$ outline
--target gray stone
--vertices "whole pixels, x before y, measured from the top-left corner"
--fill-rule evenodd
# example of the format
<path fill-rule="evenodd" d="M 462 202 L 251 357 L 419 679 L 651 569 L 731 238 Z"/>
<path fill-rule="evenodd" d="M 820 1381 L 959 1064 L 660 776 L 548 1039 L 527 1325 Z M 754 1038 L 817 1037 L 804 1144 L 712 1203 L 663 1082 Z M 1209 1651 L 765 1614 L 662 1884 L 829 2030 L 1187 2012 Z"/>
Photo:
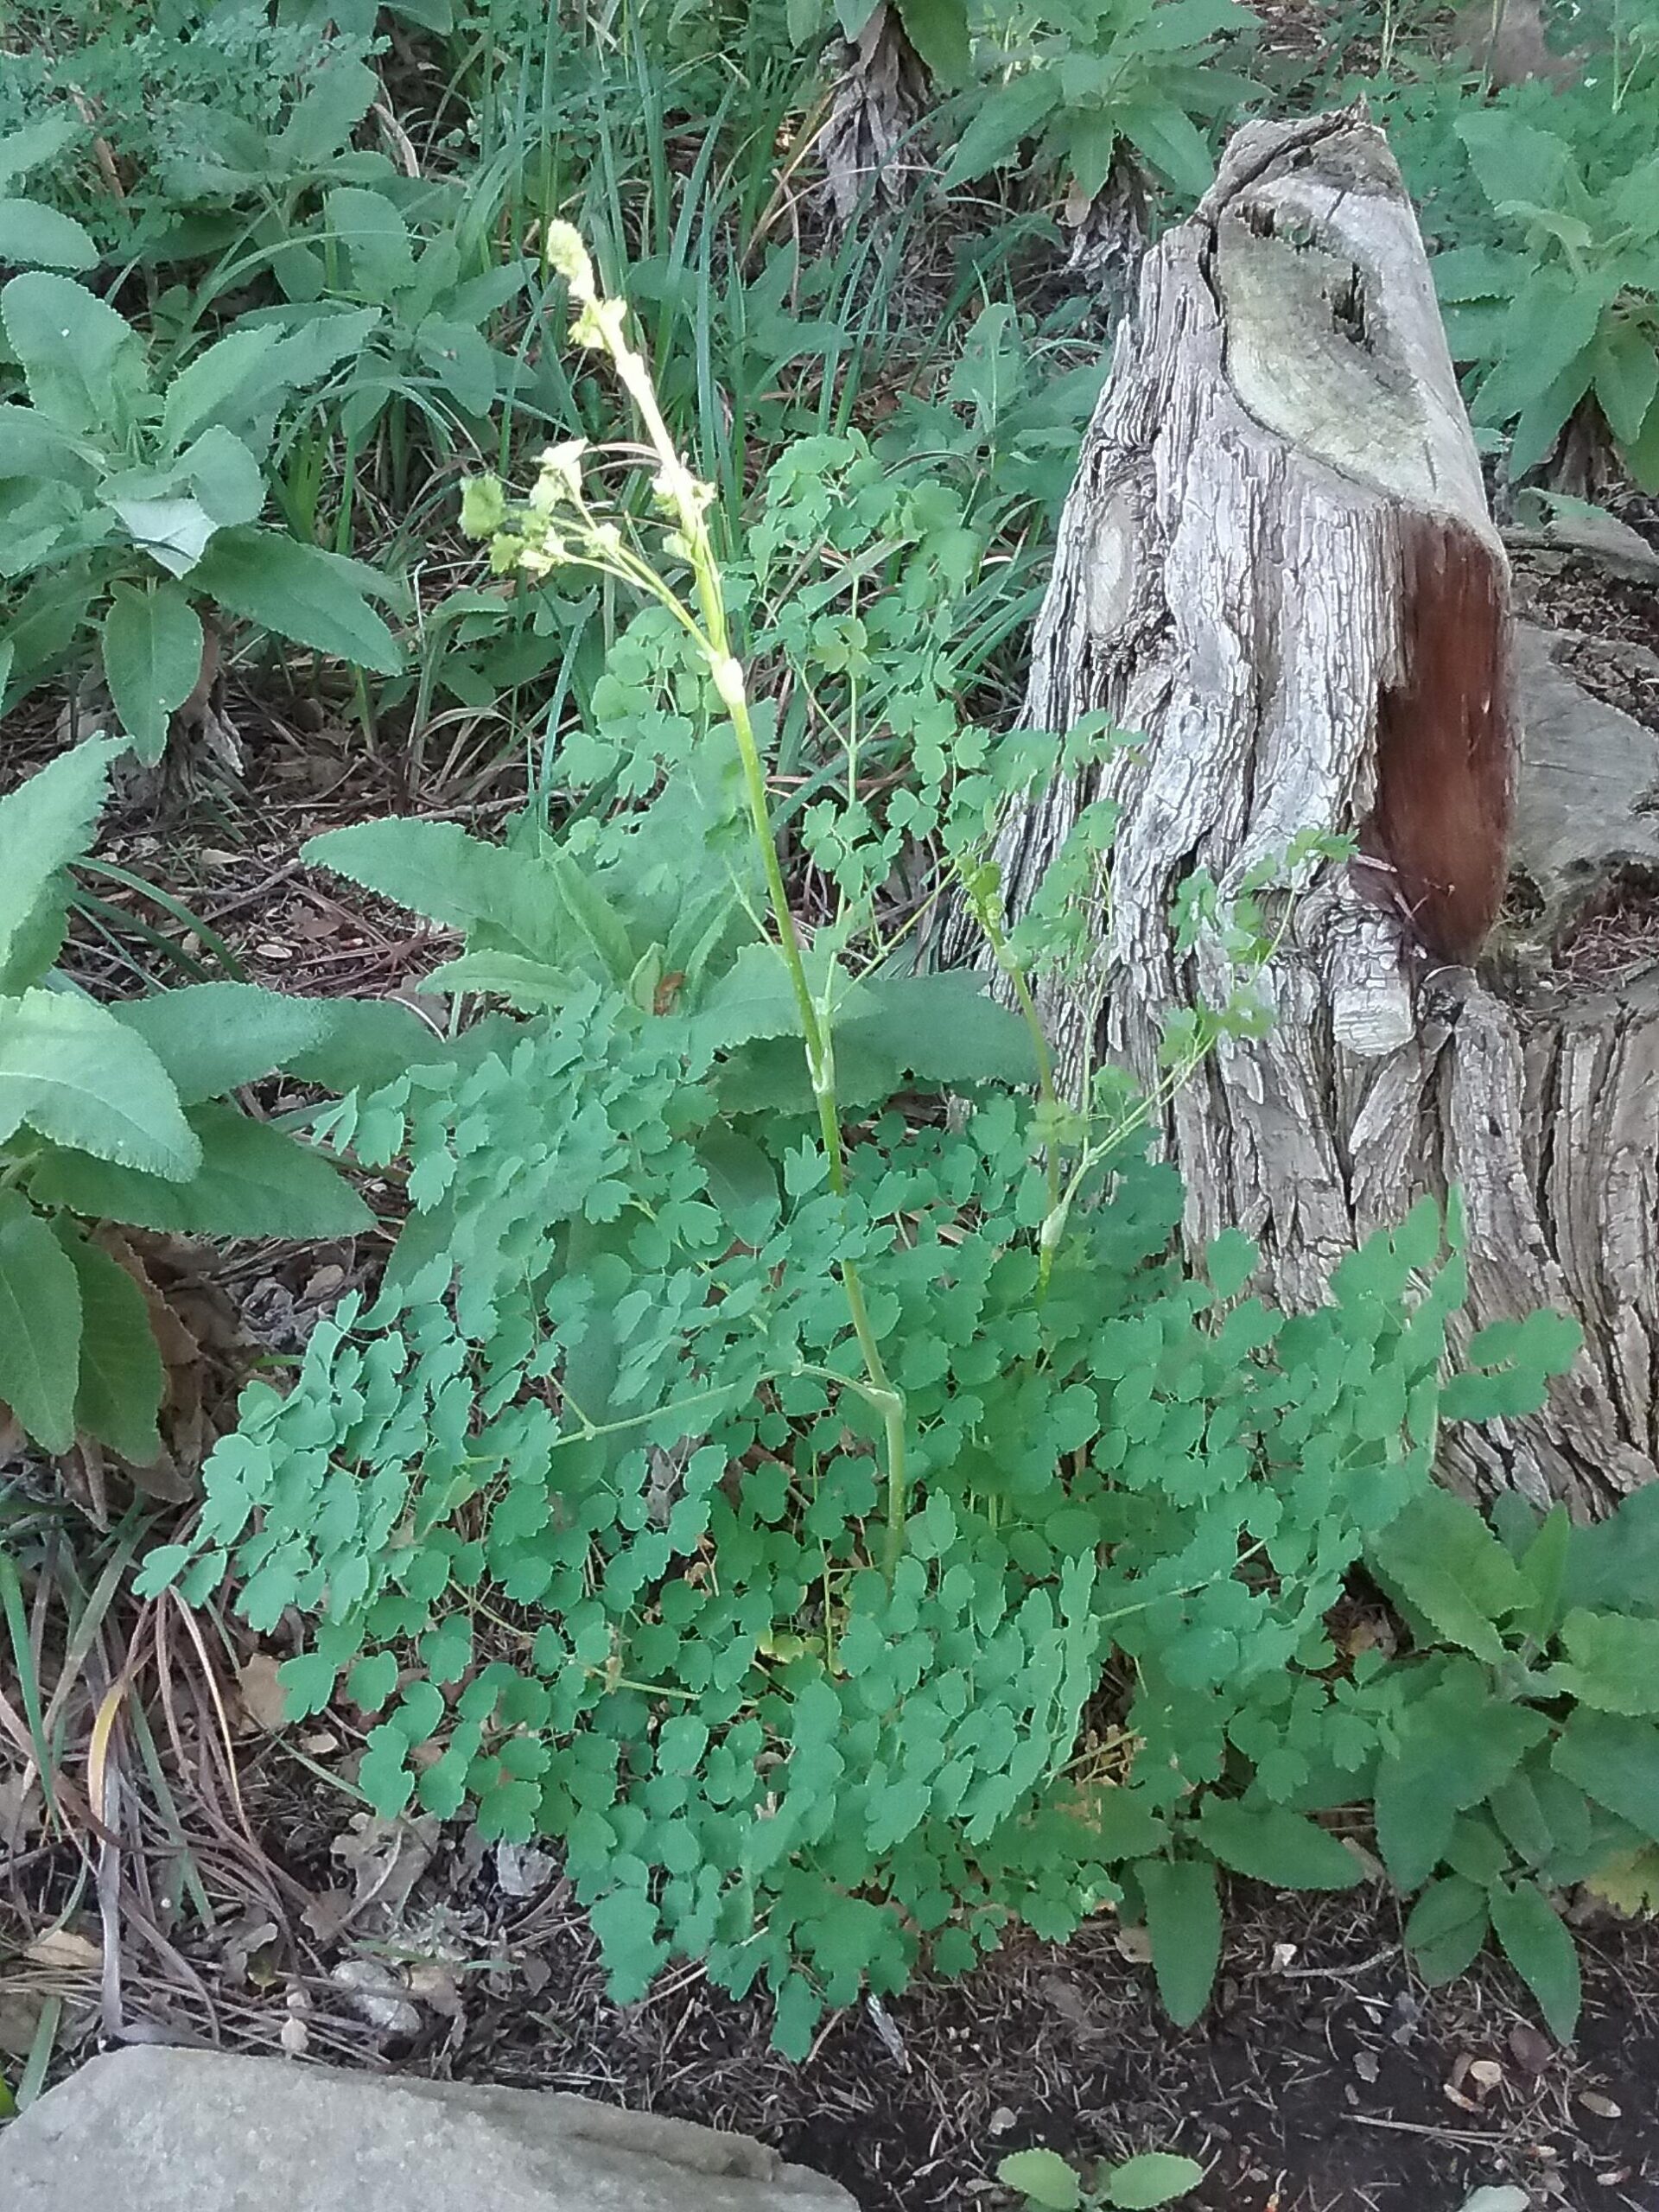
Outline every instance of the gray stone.
<path fill-rule="evenodd" d="M 1659 580 L 1659 552 L 1640 533 L 1612 515 L 1595 508 L 1581 511 L 1564 507 L 1557 509 L 1541 528 L 1505 531 L 1504 542 L 1513 549 L 1581 556 L 1594 561 L 1612 574 L 1634 581 L 1650 583 Z"/>
<path fill-rule="evenodd" d="M 1516 683 L 1522 731 L 1513 849 L 1515 862 L 1538 888 L 1552 923 L 1606 876 L 1621 867 L 1659 870 L 1659 734 L 1588 693 L 1553 657 L 1565 639 L 1528 624 L 1519 624 L 1516 639 Z"/>
<path fill-rule="evenodd" d="M 753 2139 L 557 2094 L 345 2072 L 278 2060 L 139 2045 L 94 2059 L 0 2133 L 0 2204 L 6 2212 L 856 2212 L 852 2199 L 837 2184 L 786 2162 Z"/>

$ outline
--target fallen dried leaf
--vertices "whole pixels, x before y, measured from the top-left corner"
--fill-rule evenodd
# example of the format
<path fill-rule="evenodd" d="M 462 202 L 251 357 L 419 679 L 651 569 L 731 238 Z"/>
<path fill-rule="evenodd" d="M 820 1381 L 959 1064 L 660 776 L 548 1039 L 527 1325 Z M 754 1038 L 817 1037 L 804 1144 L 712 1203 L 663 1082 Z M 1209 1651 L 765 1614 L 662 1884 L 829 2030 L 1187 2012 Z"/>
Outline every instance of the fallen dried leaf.
<path fill-rule="evenodd" d="M 1622 2107 L 1617 2101 L 1601 2093 L 1590 2090 L 1580 2090 L 1577 2095 L 1577 2102 L 1593 2115 L 1608 2120 L 1617 2119 L 1622 2116 Z"/>
<path fill-rule="evenodd" d="M 410 1996 L 446 2018 L 455 2018 L 461 2016 L 462 2004 L 459 1988 L 452 1971 L 435 1961 L 421 1961 L 408 1968 L 408 1985 Z"/>
<path fill-rule="evenodd" d="M 995 2108 L 988 2121 L 988 2130 L 994 2137 L 1005 2133 L 1017 2124 L 1017 2116 L 1012 2109 L 1004 2105 Z"/>
<path fill-rule="evenodd" d="M 410 1891 L 429 1862 L 438 1838 L 439 1822 L 430 1815 L 388 1821 L 371 1814 L 353 1815 L 347 1831 L 333 1840 L 329 1854 L 351 1873 L 353 1883 L 353 1914 L 372 1904 L 394 1917 L 407 1902 Z"/>
<path fill-rule="evenodd" d="M 537 1848 L 502 1840 L 496 1845 L 494 1865 L 497 1884 L 505 1895 L 520 1900 L 533 1896 L 554 1878 L 558 1872 L 556 1860 Z"/>
<path fill-rule="evenodd" d="M 16 1849 L 41 1827 L 41 1807 L 37 1777 L 22 1770 L 0 1777 L 0 1836 L 9 1851 Z"/>
<path fill-rule="evenodd" d="M 47 1999 L 43 1993 L 0 1986 L 0 2052 L 14 2059 L 26 2060 L 32 2050 Z"/>
<path fill-rule="evenodd" d="M 1149 1964 L 1152 1957 L 1151 1940 L 1148 1930 L 1142 1925 L 1125 1925 L 1119 1928 L 1114 1940 L 1120 1955 L 1128 1961 L 1138 1964 Z"/>
<path fill-rule="evenodd" d="M 1368 2049 L 1363 2049 L 1356 2052 L 1353 2062 L 1355 2072 L 1361 2081 L 1374 2085 L 1379 2078 L 1380 2066 L 1377 2054 Z"/>
<path fill-rule="evenodd" d="M 404 1983 L 393 1970 L 378 1960 L 358 1958 L 340 1961 L 331 1970 L 330 1980 L 343 1993 L 350 2007 L 370 2025 L 386 2035 L 409 2038 L 419 2033 L 422 2024 L 421 2012 L 407 1996 Z"/>
<path fill-rule="evenodd" d="M 102 1946 L 70 1929 L 56 1927 L 44 1932 L 28 1945 L 23 1955 L 32 1963 L 53 1971 L 78 1972 L 96 1972 L 101 1970 L 103 1957 Z"/>
<path fill-rule="evenodd" d="M 1052 2008 L 1074 2026 L 1091 2030 L 1096 2024 L 1086 1999 L 1076 1985 L 1058 1975 L 1050 1974 L 1042 1977 L 1038 1985 L 1039 1993 Z"/>
<path fill-rule="evenodd" d="M 286 1694 L 278 1680 L 278 1661 L 270 1655 L 256 1651 L 238 1670 L 237 1679 L 241 1702 L 250 1719 L 260 1728 L 273 1733 L 285 1723 Z"/>
<path fill-rule="evenodd" d="M 1518 2022 L 1510 2031 L 1508 2040 L 1511 2054 L 1524 2071 L 1534 2076 L 1542 2074 L 1550 2065 L 1554 2054 L 1553 2046 L 1541 2032 L 1527 2023 Z"/>

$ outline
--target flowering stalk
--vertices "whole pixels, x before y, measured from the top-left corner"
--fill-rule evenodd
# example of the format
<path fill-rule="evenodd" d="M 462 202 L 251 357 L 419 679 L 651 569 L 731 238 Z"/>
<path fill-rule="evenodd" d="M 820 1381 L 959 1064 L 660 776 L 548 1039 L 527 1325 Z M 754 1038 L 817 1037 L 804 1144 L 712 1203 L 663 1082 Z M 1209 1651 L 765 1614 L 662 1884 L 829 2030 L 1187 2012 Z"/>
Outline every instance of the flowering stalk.
<path fill-rule="evenodd" d="M 574 226 L 549 225 L 543 250 L 549 265 L 565 280 L 577 311 L 569 331 L 573 342 L 606 355 L 637 411 L 646 441 L 644 455 L 654 467 L 652 493 L 671 524 L 665 547 L 691 568 L 696 605 L 688 606 L 613 521 L 598 516 L 588 500 L 583 474 L 584 439 L 549 448 L 525 509 L 510 513 L 500 482 L 488 476 L 470 481 L 463 496 L 462 524 L 470 535 L 491 539 L 492 567 L 540 578 L 563 564 L 593 568 L 637 587 L 665 607 L 696 644 L 735 734 L 749 816 L 779 940 L 796 1003 L 832 1190 L 840 1197 L 847 1189 L 846 1158 L 836 1097 L 828 988 L 822 1004 L 812 995 L 791 911 L 771 819 L 764 767 L 748 701 L 744 668 L 734 653 L 718 562 L 707 521 L 714 488 L 696 479 L 673 445 L 646 365 L 627 338 L 626 302 L 601 296 L 588 252 Z M 887 1517 L 883 1563 L 890 1577 L 901 1551 L 906 1505 L 905 1400 L 885 1370 L 855 1263 L 848 1259 L 838 1269 L 867 1375 L 855 1387 L 883 1420 L 887 1459 Z"/>

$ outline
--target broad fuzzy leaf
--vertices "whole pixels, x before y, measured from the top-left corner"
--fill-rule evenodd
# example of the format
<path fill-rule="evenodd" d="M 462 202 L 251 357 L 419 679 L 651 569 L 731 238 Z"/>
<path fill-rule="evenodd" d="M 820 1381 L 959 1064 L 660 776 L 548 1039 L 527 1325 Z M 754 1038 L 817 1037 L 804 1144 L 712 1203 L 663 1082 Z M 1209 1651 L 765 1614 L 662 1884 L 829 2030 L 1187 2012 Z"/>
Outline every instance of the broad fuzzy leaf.
<path fill-rule="evenodd" d="M 1564 1573 L 1562 1596 L 1565 1605 L 1652 1616 L 1659 1611 L 1659 1484 L 1652 1484 L 1631 1492 L 1605 1521 L 1573 1528 Z"/>
<path fill-rule="evenodd" d="M 995 2177 L 1006 2188 L 1020 2191 L 1028 2206 L 1039 2208 L 1040 2212 L 1077 2212 L 1084 2202 L 1077 2173 L 1059 2154 L 1046 2148 L 1034 2148 L 1009 2154 L 998 2163 Z"/>
<path fill-rule="evenodd" d="M 99 257 L 96 244 L 82 225 L 46 204 L 25 199 L 0 197 L 0 263 L 24 268 L 34 266 L 67 270 L 85 270 L 96 266 Z"/>
<path fill-rule="evenodd" d="M 1553 1756 L 1555 1770 L 1578 1784 L 1592 1799 L 1659 1842 L 1659 1726 L 1646 1719 L 1611 1715 L 1582 1708 L 1572 1714 L 1555 1745 Z"/>
<path fill-rule="evenodd" d="M 1489 1911 L 1486 1891 L 1461 1875 L 1452 1874 L 1430 1885 L 1417 1899 L 1405 1927 L 1405 1943 L 1425 1982 L 1433 1987 L 1450 1980 L 1465 1971 L 1481 1950 L 1489 1928 Z"/>
<path fill-rule="evenodd" d="M 120 721 L 143 761 L 159 761 L 166 743 L 171 716 L 194 690 L 201 676 L 203 635 L 200 620 L 183 593 L 168 583 L 141 588 L 118 582 L 102 630 L 102 652 L 105 671 Z"/>
<path fill-rule="evenodd" d="M 1214 1866 L 1207 1860 L 1193 1858 L 1176 1860 L 1152 1859 L 1141 1862 L 1135 1870 L 1145 1900 L 1155 1979 L 1166 2009 L 1178 2026 L 1196 2021 L 1208 2003 L 1221 1953 L 1222 1922 Z"/>
<path fill-rule="evenodd" d="M 780 1207 L 776 1167 L 760 1144 L 723 1124 L 716 1124 L 703 1132 L 696 1147 L 708 1173 L 709 1195 L 731 1229 L 747 1243 L 759 1245 L 776 1223 Z"/>
<path fill-rule="evenodd" d="M 494 1016 L 474 1025 L 461 1039 L 446 1039 L 407 1005 L 394 1001 L 314 1001 L 326 1024 L 321 1040 L 286 1062 L 289 1071 L 302 1080 L 334 1092 L 375 1089 L 407 1072 L 411 1067 L 465 1058 L 469 1052 L 485 1049 L 511 1027 Z"/>
<path fill-rule="evenodd" d="M 473 837 L 453 823 L 390 818 L 327 832 L 308 841 L 302 853 L 308 863 L 325 867 L 443 925 L 469 933 L 485 926 L 532 958 L 556 963 L 563 936 L 563 903 L 550 872 L 533 855 Z"/>
<path fill-rule="evenodd" d="M 324 194 L 325 214 L 330 231 L 344 247 L 349 261 L 353 288 L 359 296 L 385 305 L 411 282 L 415 261 L 406 223 L 395 205 L 381 193 L 353 186 L 336 186 Z"/>
<path fill-rule="evenodd" d="M 214 982 L 182 987 L 112 1007 L 121 1023 L 142 1038 L 162 1064 L 186 1106 L 216 1097 L 290 1065 L 296 1058 L 321 1046 L 330 1032 L 332 1014 L 326 1001 L 288 996 L 242 982 Z"/>
<path fill-rule="evenodd" d="M 1374 1571 L 1428 1621 L 1437 1636 L 1497 1664 L 1505 1648 L 1497 1624 L 1526 1605 L 1533 1593 L 1525 1576 L 1474 1506 L 1433 1489 L 1414 1499 L 1370 1548 Z"/>
<path fill-rule="evenodd" d="M 60 428 L 110 440 L 121 435 L 148 383 L 143 349 L 137 334 L 117 311 L 91 290 L 65 276 L 41 270 L 16 276 L 0 290 L 0 319 L 13 353 L 22 367 L 31 401 Z"/>
<path fill-rule="evenodd" d="M 1536 1883 L 1523 1882 L 1513 1887 L 1501 1884 L 1493 1888 L 1489 1900 L 1492 1926 L 1504 1953 L 1532 1991 L 1553 2032 L 1562 2044 L 1571 2043 L 1577 2024 L 1581 2000 L 1580 1970 L 1573 1938 Z"/>
<path fill-rule="evenodd" d="M 890 1058 L 896 1070 L 925 1084 L 945 1088 L 981 1082 L 1014 1085 L 1035 1084 L 1038 1071 L 1033 1040 L 1021 1016 L 990 996 L 979 977 L 963 969 L 912 977 L 876 978 L 863 986 L 868 1001 L 846 1025 L 858 1047 Z"/>
<path fill-rule="evenodd" d="M 92 1155 L 95 1160 L 176 1181 L 190 1176 L 200 1163 L 200 1147 L 164 1068 L 151 1049 L 103 1006 L 69 994 L 35 988 L 14 1000 L 0 1001 L 0 1133 L 8 1134 L 22 1122 L 57 1145 Z"/>
<path fill-rule="evenodd" d="M 74 1408 L 76 1427 L 136 1465 L 148 1465 L 160 1456 L 162 1447 L 156 1421 L 165 1389 L 165 1373 L 144 1296 L 130 1273 L 87 1238 L 65 1217 L 54 1224 L 59 1243 L 73 1265 L 79 1283 L 82 1319 L 79 1375 Z"/>
<path fill-rule="evenodd" d="M 0 1195 L 0 1402 L 9 1406 L 32 1441 L 54 1454 L 67 1451 L 73 1441 L 82 1324 L 80 1291 L 76 1270 L 47 1224 L 15 1192 Z"/>
<path fill-rule="evenodd" d="M 1053 72 L 1039 68 L 1027 71 L 993 91 L 977 109 L 949 160 L 940 181 L 943 190 L 972 181 L 1010 159 L 1024 140 L 1036 132 L 1051 117 L 1061 102 L 1060 86 Z"/>
<path fill-rule="evenodd" d="M 396 675 L 402 666 L 402 653 L 389 627 L 370 603 L 370 595 L 385 592 L 385 581 L 365 565 L 275 532 L 248 526 L 219 531 L 194 569 L 192 582 L 203 596 L 279 636 L 381 675 Z"/>
<path fill-rule="evenodd" d="M 1396 1746 L 1380 1761 L 1374 1784 L 1377 1842 L 1391 1877 L 1402 1891 L 1414 1891 L 1434 1871 L 1448 1848 L 1457 1815 L 1483 1802 L 1511 1777 L 1525 1756 L 1548 1732 L 1544 1716 L 1532 1709 L 1494 1699 L 1476 1669 L 1465 1662 L 1445 1683 L 1406 1709 Z"/>
<path fill-rule="evenodd" d="M 1594 385 L 1597 400 L 1616 438 L 1624 445 L 1632 445 L 1639 439 L 1649 412 L 1659 391 L 1659 357 L 1649 330 L 1633 320 L 1605 323 L 1597 339 L 1594 362 Z"/>
<path fill-rule="evenodd" d="M 1566 1618 L 1560 1632 L 1567 1661 L 1554 1669 L 1552 1679 L 1582 1704 L 1606 1713 L 1630 1715 L 1659 1714 L 1659 1621 L 1576 1609 Z"/>
<path fill-rule="evenodd" d="M 1112 2168 L 1106 2180 L 1105 2202 L 1122 2212 L 1147 2212 L 1173 2202 L 1200 2186 L 1205 2178 L 1205 2168 L 1193 2159 L 1168 2152 L 1149 2152 L 1131 2158 Z"/>
<path fill-rule="evenodd" d="M 1279 1806 L 1248 1807 L 1230 1801 L 1207 1798 L 1198 1822 L 1203 1842 L 1218 1861 L 1233 1871 L 1280 1887 L 1301 1890 L 1338 1890 L 1354 1886 L 1363 1878 L 1360 1864 L 1339 1840 L 1303 1816 Z"/>
<path fill-rule="evenodd" d="M 82 1214 L 161 1231 L 228 1238 L 312 1238 L 350 1235 L 372 1226 L 373 1217 L 361 1199 L 322 1154 L 223 1104 L 202 1103 L 190 1109 L 189 1125 L 200 1147 L 200 1168 L 188 1181 L 174 1181 L 67 1154 L 53 1154 L 36 1171 L 33 1188 L 45 1200 Z"/>
<path fill-rule="evenodd" d="M 88 849 L 107 795 L 109 763 L 124 747 L 116 741 L 94 741 L 62 753 L 0 801 L 0 985 L 35 981 L 34 976 L 10 979 L 5 972 L 19 933 L 35 919 L 49 897 L 55 904 L 64 893 L 60 871 Z"/>
<path fill-rule="evenodd" d="M 966 81 L 970 69 L 970 49 L 967 11 L 963 0 L 899 0 L 899 13 L 906 32 L 929 71 L 941 85 L 953 90 Z"/>
<path fill-rule="evenodd" d="M 9 189 L 15 181 L 20 181 L 53 160 L 74 142 L 82 130 L 73 118 L 59 111 L 0 137 L 0 189 Z"/>

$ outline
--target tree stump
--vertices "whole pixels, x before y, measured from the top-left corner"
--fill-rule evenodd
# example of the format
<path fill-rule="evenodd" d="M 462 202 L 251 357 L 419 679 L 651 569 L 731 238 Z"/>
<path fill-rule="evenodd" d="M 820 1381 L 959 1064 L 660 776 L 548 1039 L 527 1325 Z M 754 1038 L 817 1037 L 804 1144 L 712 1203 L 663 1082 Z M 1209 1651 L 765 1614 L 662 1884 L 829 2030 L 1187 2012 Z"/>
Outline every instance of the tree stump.
<path fill-rule="evenodd" d="M 1236 1224 L 1259 1242 L 1262 1288 L 1294 1308 L 1316 1300 L 1341 1254 L 1427 1193 L 1460 1186 L 1467 1214 L 1471 1328 L 1550 1305 L 1580 1319 L 1586 1350 L 1535 1418 L 1447 1436 L 1443 1473 L 1478 1494 L 1510 1487 L 1590 1516 L 1659 1471 L 1659 976 L 1590 988 L 1519 945 L 1504 908 L 1517 782 L 1530 912 L 1584 903 L 1610 866 L 1653 841 L 1636 810 L 1645 733 L 1630 723 L 1606 760 L 1574 756 L 1591 736 L 1560 711 L 1522 766 L 1508 561 L 1492 523 L 1413 211 L 1382 135 L 1353 113 L 1241 130 L 1196 216 L 1163 238 L 1143 264 L 1137 308 L 1084 446 L 1034 641 L 1025 721 L 1062 731 L 1094 709 L 1141 741 L 1083 776 L 1060 781 L 1005 823 L 998 849 L 1010 912 L 1019 914 L 1084 803 L 1108 796 L 1122 810 L 1096 961 L 1084 988 L 1043 1005 L 1059 1065 L 1072 1085 L 1104 1055 L 1149 1075 L 1165 1014 L 1227 988 L 1218 950 L 1178 952 L 1170 907 L 1178 884 L 1202 867 L 1226 894 L 1306 828 L 1354 836 L 1358 857 L 1319 869 L 1262 980 L 1275 1020 L 1265 1038 L 1228 1043 L 1171 1106 L 1164 1138 L 1185 1180 L 1192 1244 Z M 969 931 L 947 929 L 947 957 L 965 957 Z"/>

